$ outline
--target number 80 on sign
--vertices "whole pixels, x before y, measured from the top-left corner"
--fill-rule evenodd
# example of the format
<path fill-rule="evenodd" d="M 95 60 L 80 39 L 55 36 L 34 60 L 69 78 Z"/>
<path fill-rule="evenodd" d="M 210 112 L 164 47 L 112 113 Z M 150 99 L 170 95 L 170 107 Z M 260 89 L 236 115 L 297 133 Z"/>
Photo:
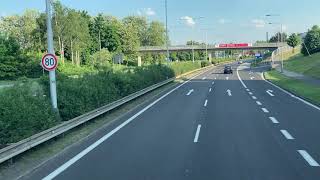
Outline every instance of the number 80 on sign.
<path fill-rule="evenodd" d="M 52 71 L 56 69 L 58 61 L 57 60 L 56 56 L 52 54 L 45 54 L 47 55 L 43 56 L 41 63 L 43 68 L 48 71 Z"/>

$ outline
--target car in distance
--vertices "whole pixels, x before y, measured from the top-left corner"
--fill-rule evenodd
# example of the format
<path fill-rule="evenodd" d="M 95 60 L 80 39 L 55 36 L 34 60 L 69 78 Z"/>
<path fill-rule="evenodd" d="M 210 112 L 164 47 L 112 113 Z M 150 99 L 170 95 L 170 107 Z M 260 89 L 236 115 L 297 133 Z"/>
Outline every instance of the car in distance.
<path fill-rule="evenodd" d="M 233 74 L 233 71 L 231 66 L 230 65 L 226 65 L 224 68 L 224 74 Z"/>

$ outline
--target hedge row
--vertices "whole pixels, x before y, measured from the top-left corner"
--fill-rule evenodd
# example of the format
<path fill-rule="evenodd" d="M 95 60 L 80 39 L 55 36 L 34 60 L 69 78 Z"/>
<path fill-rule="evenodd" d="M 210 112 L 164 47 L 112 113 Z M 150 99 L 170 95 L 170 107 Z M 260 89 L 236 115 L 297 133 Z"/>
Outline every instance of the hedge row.
<path fill-rule="evenodd" d="M 0 92 L 0 145 L 13 143 L 49 128 L 59 123 L 59 119 L 68 120 L 107 104 L 154 84 L 188 71 L 196 69 L 202 65 L 199 62 L 195 63 L 185 62 L 183 63 L 173 63 L 169 66 L 165 65 L 152 65 L 144 67 L 129 68 L 120 70 L 107 69 L 98 73 L 81 75 L 80 78 L 74 78 L 58 73 L 57 80 L 58 104 L 60 117 L 56 118 L 51 109 L 49 98 L 49 86 L 47 76 L 40 79 L 40 85 L 34 87 L 31 83 L 18 84 L 13 88 Z"/>

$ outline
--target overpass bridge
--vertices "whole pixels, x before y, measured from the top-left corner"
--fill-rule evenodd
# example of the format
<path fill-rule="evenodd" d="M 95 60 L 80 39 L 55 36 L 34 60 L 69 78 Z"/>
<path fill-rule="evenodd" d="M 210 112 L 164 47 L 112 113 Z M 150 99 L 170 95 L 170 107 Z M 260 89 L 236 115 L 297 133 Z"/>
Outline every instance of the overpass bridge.
<path fill-rule="evenodd" d="M 287 46 L 287 44 L 285 43 L 257 43 L 247 46 L 241 46 L 235 47 L 237 46 L 231 47 L 221 47 L 218 45 L 197 45 L 191 46 L 193 45 L 187 45 L 171 46 L 169 47 L 169 51 L 183 51 L 202 50 L 215 51 L 234 50 L 256 50 L 263 49 L 274 50 L 279 48 L 280 47 Z M 144 46 L 140 48 L 139 52 L 142 53 L 148 53 L 146 52 L 157 53 L 166 52 L 167 50 L 165 46 Z"/>

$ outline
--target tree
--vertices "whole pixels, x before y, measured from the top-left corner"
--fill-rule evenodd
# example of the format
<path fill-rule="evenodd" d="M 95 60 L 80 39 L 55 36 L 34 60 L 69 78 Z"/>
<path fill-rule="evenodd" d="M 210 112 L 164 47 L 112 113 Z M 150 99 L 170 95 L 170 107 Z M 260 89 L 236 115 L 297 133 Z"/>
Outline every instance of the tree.
<path fill-rule="evenodd" d="M 109 64 L 112 62 L 112 53 L 109 52 L 108 49 L 102 49 L 102 50 L 97 52 L 92 55 L 88 64 L 93 66 L 97 67 Z"/>
<path fill-rule="evenodd" d="M 305 55 L 311 54 L 315 53 L 320 52 L 320 30 L 319 26 L 315 25 L 316 26 L 313 26 L 311 30 L 308 30 L 306 37 L 304 39 L 304 45 L 302 49 L 302 53 Z M 308 52 L 309 50 L 309 54 Z"/>
<path fill-rule="evenodd" d="M 163 24 L 162 23 L 157 21 L 153 21 L 149 26 L 147 32 L 147 38 L 145 44 L 149 46 L 160 46 L 165 45 L 166 39 L 165 29 Z"/>
<path fill-rule="evenodd" d="M 301 40 L 300 35 L 299 37 L 296 33 L 292 33 L 294 34 L 291 34 L 287 40 L 287 44 L 293 48 L 293 52 L 294 52 L 294 48 L 300 44 L 301 42 Z"/>
<path fill-rule="evenodd" d="M 273 43 L 280 42 L 286 42 L 287 40 L 287 34 L 283 32 L 284 33 L 277 32 L 275 35 L 270 38 L 269 42 Z"/>
<path fill-rule="evenodd" d="M 148 43 L 146 33 L 147 35 L 148 25 L 146 17 L 140 16 L 128 16 L 123 19 L 123 23 L 126 25 L 131 24 L 132 27 L 137 30 L 137 34 L 139 39 L 139 43 L 143 46 L 146 46 Z"/>
<path fill-rule="evenodd" d="M 129 23 L 125 23 L 123 28 L 122 31 L 121 38 L 122 50 L 124 54 L 129 55 L 130 58 L 132 58 L 137 55 L 138 49 L 139 51 L 140 43 L 137 29 L 135 28 L 133 24 Z"/>

